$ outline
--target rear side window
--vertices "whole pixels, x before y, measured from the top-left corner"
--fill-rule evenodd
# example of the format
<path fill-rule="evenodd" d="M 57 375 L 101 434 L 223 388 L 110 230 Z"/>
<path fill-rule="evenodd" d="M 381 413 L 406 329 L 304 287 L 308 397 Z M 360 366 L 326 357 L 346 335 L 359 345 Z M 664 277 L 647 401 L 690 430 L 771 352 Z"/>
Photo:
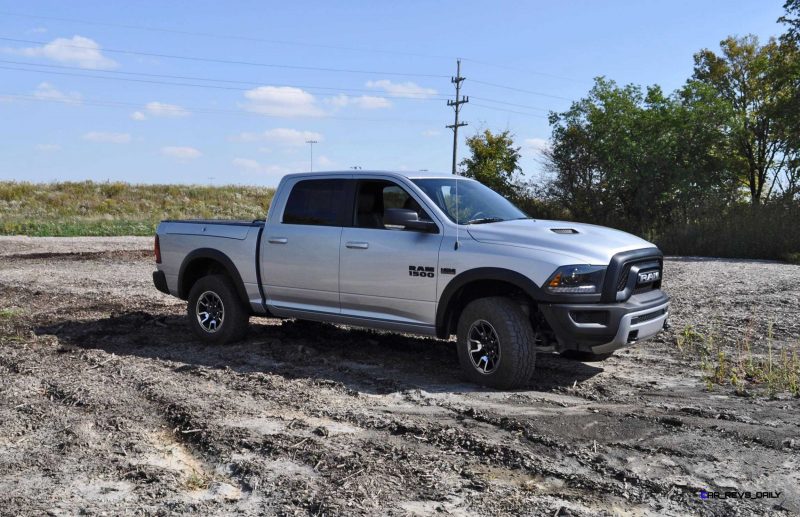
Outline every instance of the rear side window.
<path fill-rule="evenodd" d="M 286 224 L 294 224 L 328 226 L 343 226 L 348 203 L 345 194 L 345 180 L 331 179 L 329 180 L 304 180 L 295 184 L 290 193 L 283 215 L 282 222 Z"/>

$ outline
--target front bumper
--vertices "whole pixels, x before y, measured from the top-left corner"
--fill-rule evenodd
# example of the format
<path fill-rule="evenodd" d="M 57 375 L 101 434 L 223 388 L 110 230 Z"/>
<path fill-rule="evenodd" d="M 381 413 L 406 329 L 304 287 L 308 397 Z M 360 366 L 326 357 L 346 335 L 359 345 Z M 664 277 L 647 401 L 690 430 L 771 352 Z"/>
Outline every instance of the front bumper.
<path fill-rule="evenodd" d="M 560 351 L 574 350 L 599 354 L 607 353 L 631 344 L 651 338 L 662 329 L 669 314 L 669 297 L 659 289 L 633 296 L 625 302 L 609 304 L 540 304 L 539 307 L 556 336 Z"/>

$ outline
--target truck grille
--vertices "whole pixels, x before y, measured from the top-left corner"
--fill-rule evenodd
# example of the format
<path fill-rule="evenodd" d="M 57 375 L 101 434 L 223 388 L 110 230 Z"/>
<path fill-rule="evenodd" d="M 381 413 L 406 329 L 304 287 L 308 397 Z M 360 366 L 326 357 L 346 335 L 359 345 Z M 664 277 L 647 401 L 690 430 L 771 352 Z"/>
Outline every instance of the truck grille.
<path fill-rule="evenodd" d="M 611 258 L 604 283 L 601 301 L 608 302 L 618 302 L 627 300 L 631 295 L 658 289 L 662 286 L 660 278 L 647 284 L 637 284 L 638 274 L 648 272 L 663 271 L 663 256 L 659 250 L 654 248 L 635 250 L 618 253 Z M 656 275 L 648 276 L 643 275 L 641 279 L 648 280 Z"/>
<path fill-rule="evenodd" d="M 632 266 L 650 264 L 654 267 L 647 267 L 642 271 L 648 271 L 657 269 L 663 273 L 663 260 L 659 257 L 649 257 L 640 259 L 633 260 L 624 264 L 621 271 L 620 275 L 617 280 L 616 288 L 617 294 L 624 291 L 632 274 Z M 644 284 L 634 284 L 633 292 L 630 294 L 639 294 L 651 291 L 661 287 L 661 278 L 657 281 Z"/>
<path fill-rule="evenodd" d="M 623 290 L 626 286 L 630 272 L 631 267 L 631 263 L 625 264 L 618 280 L 617 287 L 618 292 Z"/>

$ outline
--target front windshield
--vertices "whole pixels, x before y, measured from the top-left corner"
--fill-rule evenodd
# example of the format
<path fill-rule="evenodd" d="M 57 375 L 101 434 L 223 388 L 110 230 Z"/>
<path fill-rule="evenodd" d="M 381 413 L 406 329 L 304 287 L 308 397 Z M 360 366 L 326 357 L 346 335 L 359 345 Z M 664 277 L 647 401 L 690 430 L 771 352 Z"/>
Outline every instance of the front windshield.
<path fill-rule="evenodd" d="M 523 212 L 502 196 L 477 181 L 458 180 L 454 178 L 418 179 L 412 181 L 456 224 L 479 224 L 497 222 L 515 219 L 524 219 L 529 218 Z"/>

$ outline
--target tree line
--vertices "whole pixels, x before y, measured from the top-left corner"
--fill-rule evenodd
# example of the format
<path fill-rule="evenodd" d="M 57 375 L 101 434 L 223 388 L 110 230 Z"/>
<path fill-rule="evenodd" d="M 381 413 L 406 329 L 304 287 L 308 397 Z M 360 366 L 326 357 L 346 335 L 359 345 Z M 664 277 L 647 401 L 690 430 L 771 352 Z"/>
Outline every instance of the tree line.
<path fill-rule="evenodd" d="M 681 88 L 667 94 L 658 86 L 620 85 L 608 78 L 598 77 L 588 94 L 563 112 L 549 114 L 552 136 L 542 158 L 546 179 L 536 182 L 525 180 L 519 164 L 520 150 L 509 131 L 496 133 L 486 130 L 466 140 L 471 154 L 461 162 L 462 173 L 495 189 L 537 217 L 573 219 L 618 227 L 653 239 L 669 253 L 766 258 L 780 258 L 800 251 L 800 46 L 800 0 L 789 0 L 784 4 L 785 14 L 778 20 L 785 28 L 784 34 L 761 43 L 756 36 L 729 37 L 722 41 L 718 50 L 703 49 L 694 54 L 694 71 Z"/>

